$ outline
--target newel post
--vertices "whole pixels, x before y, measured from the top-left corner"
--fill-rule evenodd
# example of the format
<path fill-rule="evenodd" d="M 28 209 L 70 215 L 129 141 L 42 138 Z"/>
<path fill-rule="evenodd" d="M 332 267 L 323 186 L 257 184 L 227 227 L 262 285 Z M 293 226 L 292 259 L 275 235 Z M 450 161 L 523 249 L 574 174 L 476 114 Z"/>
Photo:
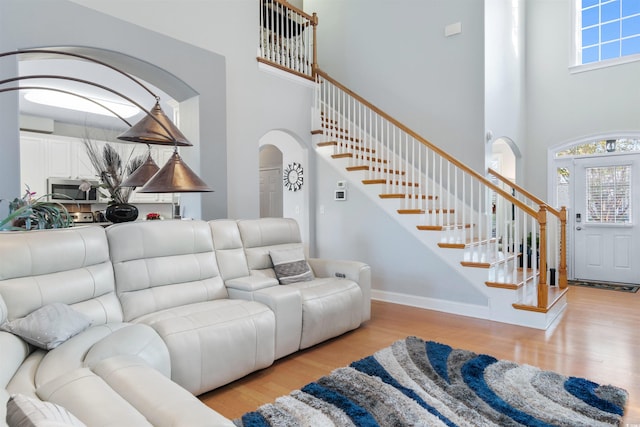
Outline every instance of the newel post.
<path fill-rule="evenodd" d="M 560 222 L 561 226 L 560 231 L 560 254 L 559 277 L 559 288 L 564 289 L 568 286 L 567 279 L 567 256 L 566 252 L 567 246 L 567 234 L 566 230 L 567 218 L 567 211 L 565 206 L 562 206 L 560 210 Z"/>
<path fill-rule="evenodd" d="M 540 258 L 540 266 L 538 288 L 538 308 L 546 308 L 548 303 L 547 269 L 547 229 L 546 231 L 547 223 L 547 209 L 545 205 L 540 205 L 540 208 L 538 212 L 538 221 L 540 228 L 540 240 L 539 244 Z"/>

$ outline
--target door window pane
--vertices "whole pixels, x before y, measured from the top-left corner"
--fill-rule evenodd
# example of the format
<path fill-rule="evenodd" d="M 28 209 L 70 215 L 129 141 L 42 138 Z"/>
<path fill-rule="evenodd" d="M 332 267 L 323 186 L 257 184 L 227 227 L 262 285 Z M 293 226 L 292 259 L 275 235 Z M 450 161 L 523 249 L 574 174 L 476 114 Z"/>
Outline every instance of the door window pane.
<path fill-rule="evenodd" d="M 586 222 L 590 223 L 609 224 L 621 224 L 630 223 L 631 213 L 631 166 L 626 165 L 622 166 L 596 167 L 586 168 L 586 187 L 587 215 Z"/>

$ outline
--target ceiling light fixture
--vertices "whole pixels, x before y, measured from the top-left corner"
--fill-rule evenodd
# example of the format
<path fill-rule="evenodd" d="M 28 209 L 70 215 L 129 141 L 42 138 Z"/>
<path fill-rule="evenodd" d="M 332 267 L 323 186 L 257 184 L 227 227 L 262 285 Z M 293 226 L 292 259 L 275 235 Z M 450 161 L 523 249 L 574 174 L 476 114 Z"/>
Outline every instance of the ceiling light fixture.
<path fill-rule="evenodd" d="M 67 93 L 46 91 L 28 91 L 24 96 L 25 99 L 31 102 L 43 105 L 102 115 L 107 116 L 114 116 L 110 111 L 88 100 Z M 121 116 L 127 118 L 133 117 L 141 111 L 135 106 L 103 99 L 88 97 L 116 112 Z"/>

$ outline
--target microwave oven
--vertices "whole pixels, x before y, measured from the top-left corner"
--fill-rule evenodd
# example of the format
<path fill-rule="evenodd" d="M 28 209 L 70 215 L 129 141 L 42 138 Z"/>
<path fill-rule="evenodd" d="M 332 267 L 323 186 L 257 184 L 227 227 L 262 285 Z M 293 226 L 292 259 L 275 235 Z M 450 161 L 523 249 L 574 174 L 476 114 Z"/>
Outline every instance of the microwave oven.
<path fill-rule="evenodd" d="M 47 183 L 47 192 L 49 201 L 54 201 L 62 203 L 101 203 L 101 197 L 99 189 L 100 183 L 95 180 L 59 178 L 48 178 Z M 83 182 L 88 182 L 92 187 L 87 191 L 83 191 L 79 188 Z"/>

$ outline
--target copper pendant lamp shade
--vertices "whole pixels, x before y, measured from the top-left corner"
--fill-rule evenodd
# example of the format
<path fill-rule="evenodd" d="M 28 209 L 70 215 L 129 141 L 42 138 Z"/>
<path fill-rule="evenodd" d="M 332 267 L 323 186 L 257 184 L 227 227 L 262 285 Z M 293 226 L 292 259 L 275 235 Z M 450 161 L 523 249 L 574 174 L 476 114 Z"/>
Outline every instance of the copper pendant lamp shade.
<path fill-rule="evenodd" d="M 166 115 L 162 110 L 158 102 L 155 105 L 150 111 L 150 115 L 146 115 L 137 123 L 128 130 L 117 137 L 118 139 L 133 142 L 160 145 L 193 146 Z M 170 134 L 166 134 L 168 129 Z"/>
<path fill-rule="evenodd" d="M 160 169 L 159 167 L 152 158 L 150 152 L 145 162 L 141 165 L 122 182 L 120 186 L 127 187 L 141 187 L 145 185 Z"/>
<path fill-rule="evenodd" d="M 183 161 L 177 151 L 176 150 L 168 161 L 139 191 L 142 193 L 163 193 L 186 192 L 212 192 L 213 190 L 208 187 L 206 183 L 197 176 Z"/>

